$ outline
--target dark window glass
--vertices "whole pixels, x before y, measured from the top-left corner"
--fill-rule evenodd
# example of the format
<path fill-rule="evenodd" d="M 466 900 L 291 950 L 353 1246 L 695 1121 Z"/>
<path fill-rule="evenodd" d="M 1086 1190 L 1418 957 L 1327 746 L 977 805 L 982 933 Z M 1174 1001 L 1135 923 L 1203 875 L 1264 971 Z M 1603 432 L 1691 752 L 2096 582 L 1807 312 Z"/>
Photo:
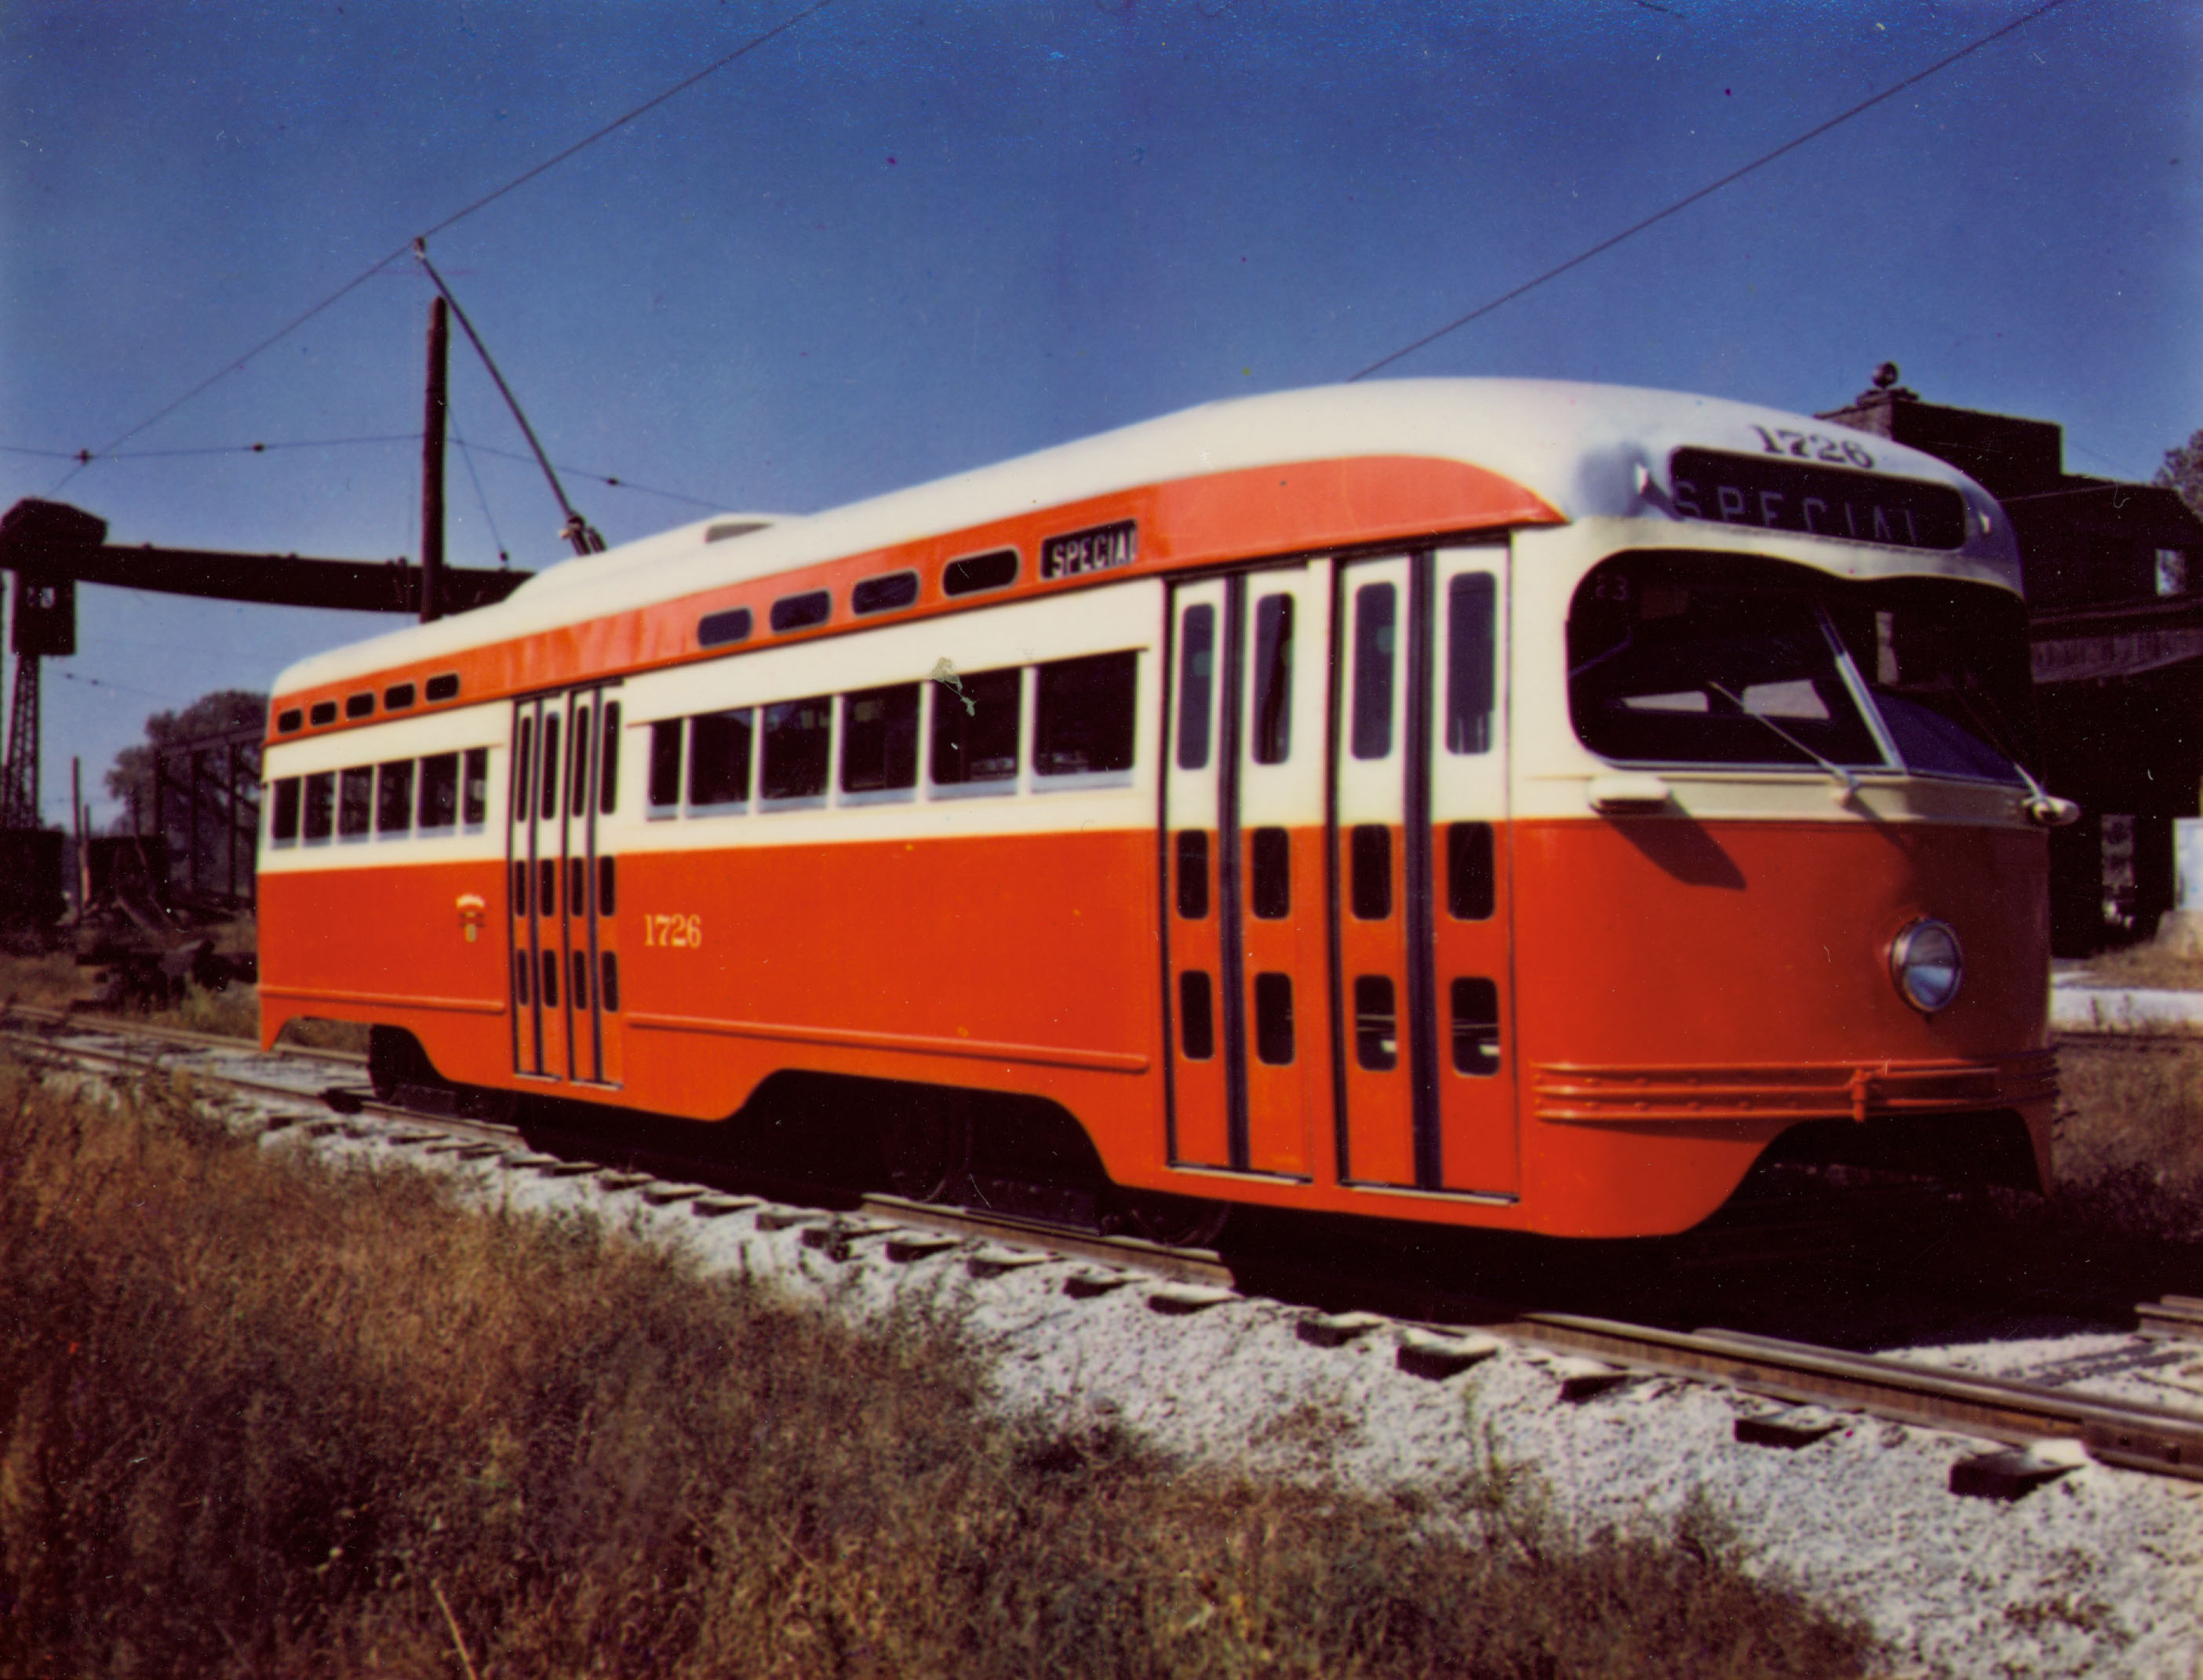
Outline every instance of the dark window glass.
<path fill-rule="evenodd" d="M 786 633 L 825 623 L 830 614 L 830 596 L 828 591 L 821 589 L 783 598 L 773 604 L 770 611 L 771 628 L 777 633 Z"/>
<path fill-rule="evenodd" d="M 823 795 L 827 785 L 832 716 L 830 697 L 820 696 L 767 706 L 764 710 L 764 751 L 759 793 L 764 799 L 798 799 Z"/>
<path fill-rule="evenodd" d="M 1449 581 L 1445 730 L 1446 750 L 1453 754 L 1481 754 L 1490 751 L 1495 693 L 1496 651 L 1495 624 L 1496 583 L 1491 574 L 1473 573 L 1455 575 Z"/>
<path fill-rule="evenodd" d="M 515 966 L 514 976 L 516 997 L 518 1004 L 524 1006 L 530 1003 L 530 980 L 531 961 L 529 952 L 519 952 L 515 954 Z"/>
<path fill-rule="evenodd" d="M 557 1008 L 558 1002 L 558 960 L 557 953 L 548 951 L 541 952 L 541 999 L 546 1008 Z"/>
<path fill-rule="evenodd" d="M 417 814 L 418 824 L 422 830 L 447 829 L 456 826 L 458 816 L 459 759 L 456 752 L 431 755 L 421 761 Z"/>
<path fill-rule="evenodd" d="M 513 866 L 513 911 L 516 917 L 525 917 L 529 911 L 529 868 L 526 860 L 517 860 Z"/>
<path fill-rule="evenodd" d="M 1133 763 L 1137 655 L 1126 651 L 1050 663 L 1038 667 L 1034 756 L 1036 773 L 1043 775 L 1122 771 Z"/>
<path fill-rule="evenodd" d="M 671 719 L 652 723 L 647 800 L 653 809 L 665 809 L 679 803 L 683 720 Z"/>
<path fill-rule="evenodd" d="M 378 834 L 405 834 L 412 824 L 415 774 L 415 762 L 410 759 L 383 763 L 376 771 L 375 828 Z"/>
<path fill-rule="evenodd" d="M 588 879 L 586 861 L 579 857 L 568 859 L 567 878 L 568 890 L 568 915 L 577 919 L 585 917 L 588 911 L 587 899 Z"/>
<path fill-rule="evenodd" d="M 279 732 L 286 734 L 297 732 L 302 726 L 304 720 L 302 712 L 298 708 L 290 708 L 279 712 L 277 718 L 277 728 Z"/>
<path fill-rule="evenodd" d="M 860 616 L 899 609 L 911 605 L 918 598 L 919 583 L 916 571 L 905 571 L 859 581 L 852 591 L 853 611 Z"/>
<path fill-rule="evenodd" d="M 1250 907 L 1256 918 L 1281 919 L 1289 914 L 1290 904 L 1290 845 L 1287 831 L 1280 827 L 1261 827 L 1250 831 L 1251 875 Z"/>
<path fill-rule="evenodd" d="M 1019 569 L 1019 554 L 1015 549 L 1007 549 L 953 561 L 943 569 L 943 592 L 952 597 L 1005 587 L 1015 580 Z"/>
<path fill-rule="evenodd" d="M 1391 751 L 1397 604 L 1397 589 L 1390 582 L 1363 585 L 1355 592 L 1354 640 L 1354 674 L 1350 749 L 1357 759 L 1387 757 Z"/>
<path fill-rule="evenodd" d="M 373 799 L 374 769 L 365 766 L 345 769 L 339 787 L 338 829 L 340 837 L 364 836 L 369 830 Z"/>
<path fill-rule="evenodd" d="M 604 704 L 600 746 L 599 814 L 609 815 L 615 811 L 617 805 L 618 763 L 621 733 L 619 702 L 611 702 Z"/>
<path fill-rule="evenodd" d="M 606 856 L 598 859 L 598 912 L 600 917 L 610 917 L 617 913 L 617 883 L 615 858 Z"/>
<path fill-rule="evenodd" d="M 1398 1060 L 1398 1037 L 1395 990 L 1391 978 L 1383 976 L 1361 976 L 1355 978 L 1353 991 L 1354 1023 L 1356 1062 L 1363 1069 L 1383 1071 L 1394 1070 Z"/>
<path fill-rule="evenodd" d="M 932 781 L 942 786 L 1014 780 L 1017 775 L 1021 700 L 1021 670 L 1014 668 L 960 676 L 960 690 L 947 688 L 936 697 L 933 712 L 930 772 Z"/>
<path fill-rule="evenodd" d="M 1255 976 L 1255 1048 L 1258 1059 L 1267 1065 L 1286 1065 L 1294 1060 L 1295 1044 L 1290 976 L 1282 973 L 1264 973 Z"/>
<path fill-rule="evenodd" d="M 588 1008 L 588 960 L 587 952 L 576 950 L 571 953 L 571 965 L 572 970 L 570 995 L 572 1006 L 578 1011 Z"/>
<path fill-rule="evenodd" d="M 616 953 L 606 952 L 600 955 L 601 978 L 600 1001 L 602 1009 L 608 1012 L 616 1012 L 619 1008 L 618 974 Z"/>
<path fill-rule="evenodd" d="M 750 789 L 753 712 L 749 708 L 702 715 L 689 720 L 688 802 L 692 806 L 739 805 L 747 801 Z M 672 762 L 677 765 L 678 724 L 659 727 L 671 730 L 675 750 Z"/>
<path fill-rule="evenodd" d="M 301 805 L 301 786 L 299 778 L 291 777 L 276 781 L 273 787 L 270 837 L 275 843 L 289 843 L 296 840 L 299 833 Z"/>
<path fill-rule="evenodd" d="M 478 827 L 486 822 L 488 787 L 488 750 L 485 748 L 469 749 L 464 757 L 464 821 L 470 825 Z"/>
<path fill-rule="evenodd" d="M 1210 604 L 1189 606 L 1183 616 L 1177 758 L 1179 768 L 1190 770 L 1206 768 L 1209 756 L 1214 678 L 1215 610 Z"/>
<path fill-rule="evenodd" d="M 1391 830 L 1385 825 L 1356 825 L 1351 831 L 1350 843 L 1350 899 L 1352 913 L 1358 920 L 1383 920 L 1391 915 Z"/>
<path fill-rule="evenodd" d="M 1177 911 L 1183 919 L 1199 920 L 1207 917 L 1209 900 L 1209 850 L 1208 832 L 1198 829 L 1180 830 L 1176 836 Z"/>
<path fill-rule="evenodd" d="M 430 703 L 441 702 L 457 698 L 460 691 L 460 680 L 457 675 L 448 673 L 428 678 L 425 685 L 425 697 Z"/>
<path fill-rule="evenodd" d="M 532 763 L 531 746 L 531 719 L 523 717 L 520 723 L 517 745 L 514 758 L 512 811 L 515 822 L 526 820 L 530 808 L 529 793 Z"/>
<path fill-rule="evenodd" d="M 383 694 L 383 704 L 386 710 L 394 710 L 410 709 L 416 703 L 416 687 L 411 683 L 401 683 L 387 687 Z"/>
<path fill-rule="evenodd" d="M 841 787 L 848 793 L 907 788 L 916 783 L 919 686 L 908 683 L 850 693 L 842 698 L 843 712 Z"/>
<path fill-rule="evenodd" d="M 1447 893 L 1449 915 L 1458 920 L 1484 920 L 1492 916 L 1495 905 L 1494 829 L 1485 822 L 1456 822 L 1449 825 L 1447 832 Z"/>
<path fill-rule="evenodd" d="M 371 693 L 360 693 L 349 695 L 345 701 L 345 712 L 347 718 L 356 719 L 371 715 L 375 710 L 375 696 Z"/>
<path fill-rule="evenodd" d="M 752 633 L 753 623 L 753 612 L 747 606 L 721 610 L 706 615 L 700 619 L 698 627 L 698 640 L 701 646 L 709 647 L 746 640 Z"/>
<path fill-rule="evenodd" d="M 554 715 L 543 719 L 540 758 L 540 817 L 546 820 L 557 816 L 558 811 L 558 773 L 560 766 L 559 738 L 560 720 Z"/>
<path fill-rule="evenodd" d="M 539 916 L 547 918 L 557 915 L 558 903 L 557 867 L 554 860 L 545 858 L 538 862 L 537 906 Z"/>
<path fill-rule="evenodd" d="M 1971 583 L 1914 578 L 1846 587 L 1823 587 L 1822 599 L 1907 768 L 1914 773 L 2015 782 L 2020 780 L 2014 761 L 2032 763 L 2030 682 L 2023 605 L 2001 592 Z"/>
<path fill-rule="evenodd" d="M 570 815 L 579 816 L 586 813 L 590 791 L 594 785 L 591 769 L 592 716 L 589 709 L 583 707 L 575 711 L 571 737 L 571 763 L 568 778 Z"/>
<path fill-rule="evenodd" d="M 1486 978 L 1458 978 L 1451 982 L 1453 1064 L 1456 1072 L 1474 1076 L 1490 1076 L 1499 1071 L 1500 1061 L 1498 999 L 1495 982 Z"/>
<path fill-rule="evenodd" d="M 1206 1060 L 1214 1056 L 1214 1041 L 1212 991 L 1209 976 L 1202 970 L 1182 971 L 1179 983 L 1180 1046 L 1183 1055 L 1189 1059 Z"/>
<path fill-rule="evenodd" d="M 1293 597 L 1280 593 L 1261 597 L 1256 606 L 1250 747 L 1254 762 L 1266 764 L 1284 763 L 1290 754 Z"/>
<path fill-rule="evenodd" d="M 323 701 L 314 704 L 310 710 L 310 720 L 316 727 L 323 726 L 334 722 L 337 715 L 336 703 L 333 701 Z"/>
<path fill-rule="evenodd" d="M 335 779 L 333 772 L 322 772 L 305 777 L 303 828 L 304 839 L 309 841 L 328 840 L 333 833 L 335 796 Z"/>

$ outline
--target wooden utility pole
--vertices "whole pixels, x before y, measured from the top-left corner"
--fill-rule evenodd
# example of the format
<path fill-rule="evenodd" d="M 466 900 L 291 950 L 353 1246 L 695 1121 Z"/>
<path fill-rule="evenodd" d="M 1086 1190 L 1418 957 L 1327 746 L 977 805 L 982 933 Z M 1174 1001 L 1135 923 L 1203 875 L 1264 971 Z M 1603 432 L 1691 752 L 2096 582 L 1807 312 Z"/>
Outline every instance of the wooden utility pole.
<path fill-rule="evenodd" d="M 447 397 L 448 335 L 447 306 L 442 295 L 432 299 L 428 341 L 428 368 L 422 475 L 421 622 L 427 622 L 440 617 L 444 610 L 443 587 L 445 519 L 445 465 Z"/>

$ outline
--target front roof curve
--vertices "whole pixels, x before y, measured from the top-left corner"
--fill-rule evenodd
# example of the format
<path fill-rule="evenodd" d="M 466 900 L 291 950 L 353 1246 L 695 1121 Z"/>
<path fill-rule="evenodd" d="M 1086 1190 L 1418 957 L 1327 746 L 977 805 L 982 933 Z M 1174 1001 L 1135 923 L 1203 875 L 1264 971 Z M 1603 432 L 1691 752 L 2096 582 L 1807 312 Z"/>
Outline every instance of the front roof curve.
<path fill-rule="evenodd" d="M 1754 428 L 1828 427 L 1783 411 L 1714 398 L 1591 383 L 1502 379 L 1416 379 L 1344 385 L 1218 401 L 806 516 L 718 514 L 606 551 L 551 566 L 499 604 L 432 624 L 404 628 L 298 662 L 280 677 L 275 692 L 285 695 L 597 616 L 644 607 L 842 556 L 862 554 L 1003 518 L 1132 489 L 1295 463 L 1371 457 L 1418 457 L 1463 463 L 1525 491 L 1524 507 L 1544 504 L 1543 522 L 1656 514 L 1671 451 L 1684 445 L 1747 451 L 1759 447 Z M 2008 524 L 1987 493 L 1936 457 L 1873 438 L 1876 470 L 1958 487 L 1970 511 L 1965 555 L 1986 573 L 2017 572 Z M 733 540 L 706 541 L 711 528 L 770 518 Z"/>

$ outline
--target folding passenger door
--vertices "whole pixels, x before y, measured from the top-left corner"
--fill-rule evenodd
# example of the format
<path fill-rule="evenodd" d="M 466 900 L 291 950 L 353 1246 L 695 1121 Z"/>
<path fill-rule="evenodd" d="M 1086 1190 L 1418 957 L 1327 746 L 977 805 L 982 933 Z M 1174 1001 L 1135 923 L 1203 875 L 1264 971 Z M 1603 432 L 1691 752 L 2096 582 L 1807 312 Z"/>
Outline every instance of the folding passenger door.
<path fill-rule="evenodd" d="M 1183 586 L 1172 592 L 1172 671 L 1162 811 L 1166 867 L 1165 921 L 1171 1021 L 1172 1158 L 1175 1164 L 1297 1176 L 1309 1172 L 1312 1124 L 1326 1091 L 1323 811 L 1324 699 L 1328 670 L 1325 574 L 1305 566 L 1248 572 Z"/>
<path fill-rule="evenodd" d="M 617 864 L 610 848 L 600 846 L 600 822 L 617 811 L 621 705 L 608 689 L 592 687 L 522 700 L 515 705 L 509 844 L 513 960 L 510 981 L 514 1020 L 514 1067 L 520 1075 L 583 1084 L 617 1086 L 623 1075 L 617 940 Z"/>
<path fill-rule="evenodd" d="M 1340 566 L 1337 601 L 1342 670 L 1334 746 L 1341 1058 L 1341 1176 L 1367 1184 L 1510 1194 L 1518 1188 L 1506 833 L 1505 589 L 1508 551 L 1497 545 L 1377 558 Z"/>

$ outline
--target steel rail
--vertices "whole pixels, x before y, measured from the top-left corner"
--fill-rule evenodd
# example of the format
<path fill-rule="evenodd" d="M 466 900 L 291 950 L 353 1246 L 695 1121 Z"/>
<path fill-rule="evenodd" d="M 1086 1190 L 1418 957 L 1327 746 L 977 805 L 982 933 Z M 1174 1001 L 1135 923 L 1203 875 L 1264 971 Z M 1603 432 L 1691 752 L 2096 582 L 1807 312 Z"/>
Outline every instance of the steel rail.
<path fill-rule="evenodd" d="M 1680 1331 L 1562 1312 L 1521 1310 L 1467 1295 L 1418 1292 L 1405 1310 L 1369 1318 L 1408 1333 L 1482 1334 L 1623 1369 L 1707 1382 L 1795 1405 L 1819 1406 L 2027 1447 L 2076 1441 L 2100 1463 L 2203 1480 L 2203 1413 L 1720 1329 Z M 860 1198 L 851 1213 L 796 1213 L 824 1247 L 845 1246 L 901 1228 L 1084 1260 L 1175 1283 L 1236 1292 L 1240 1279 L 1223 1256 L 1209 1249 L 1183 1249 L 873 1194 Z M 391 1105 L 340 1086 L 313 1092 L 220 1069 L 184 1068 L 192 1077 L 264 1096 L 328 1105 L 346 1116 L 370 1111 L 399 1123 L 500 1146 L 518 1162 L 542 1164 L 556 1158 L 529 1155 L 517 1129 Z M 50 1056 L 158 1070 L 162 1063 L 7 1029 L 8 1019 L 27 1013 L 20 1006 L 0 1013 L 0 1039 Z M 246 1042 L 101 1019 L 93 1031 L 174 1042 L 189 1048 L 260 1054 Z M 2168 1320 L 2192 1321 L 2198 1303 L 2176 1296 L 2137 1310 L 2146 1329 Z M 1296 1269 L 1295 1282 L 1350 1294 L 1355 1280 L 1313 1269 Z M 65 1016 L 46 1023 L 64 1032 L 85 1023 Z M 567 1170 L 613 1171 L 576 1160 Z M 761 1212 L 791 1213 L 759 1200 Z M 689 1194 L 716 1194 L 699 1185 Z"/>

